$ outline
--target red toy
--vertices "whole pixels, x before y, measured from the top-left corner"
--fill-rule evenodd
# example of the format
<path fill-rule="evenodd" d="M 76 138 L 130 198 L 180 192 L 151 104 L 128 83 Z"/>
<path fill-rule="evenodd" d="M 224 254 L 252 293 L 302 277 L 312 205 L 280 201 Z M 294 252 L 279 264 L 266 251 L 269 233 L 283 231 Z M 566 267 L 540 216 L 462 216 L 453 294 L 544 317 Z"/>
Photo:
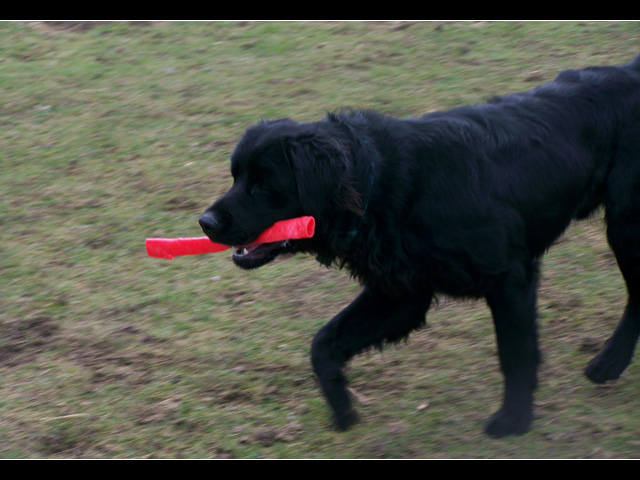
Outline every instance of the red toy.
<path fill-rule="evenodd" d="M 193 237 L 189 238 L 147 238 L 145 244 L 148 255 L 157 258 L 171 259 L 177 256 L 219 252 L 232 248 L 230 246 L 213 242 L 207 237 Z M 277 222 L 266 230 L 256 239 L 250 245 L 314 237 L 315 229 L 315 218 L 307 216 Z"/>

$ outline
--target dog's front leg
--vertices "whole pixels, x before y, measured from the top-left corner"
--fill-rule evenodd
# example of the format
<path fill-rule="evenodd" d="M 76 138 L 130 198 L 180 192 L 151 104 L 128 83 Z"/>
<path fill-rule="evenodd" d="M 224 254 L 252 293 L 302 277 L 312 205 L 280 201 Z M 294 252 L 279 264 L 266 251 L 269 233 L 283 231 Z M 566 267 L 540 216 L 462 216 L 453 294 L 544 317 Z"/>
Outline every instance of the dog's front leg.
<path fill-rule="evenodd" d="M 316 335 L 312 344 L 311 356 L 313 368 L 323 392 L 333 412 L 335 427 L 340 430 L 346 429 L 357 422 L 358 416 L 353 408 L 350 396 L 347 390 L 347 381 L 342 371 L 343 367 L 348 360 L 358 353 L 370 347 L 382 347 L 385 343 L 398 341 L 408 336 L 411 331 L 424 325 L 426 313 L 431 302 L 431 292 L 412 298 L 393 298 L 366 288 L 356 300 L 322 328 Z"/>
<path fill-rule="evenodd" d="M 529 264 L 516 265 L 487 297 L 488 304 L 492 312 L 495 326 L 500 364 L 505 379 L 505 387 L 502 407 L 490 418 L 485 428 L 486 433 L 495 437 L 516 434 L 522 434 L 528 431 L 532 419 L 533 395 L 537 382 L 537 370 L 540 360 L 537 342 L 536 309 L 536 297 L 538 270 L 537 261 Z"/>

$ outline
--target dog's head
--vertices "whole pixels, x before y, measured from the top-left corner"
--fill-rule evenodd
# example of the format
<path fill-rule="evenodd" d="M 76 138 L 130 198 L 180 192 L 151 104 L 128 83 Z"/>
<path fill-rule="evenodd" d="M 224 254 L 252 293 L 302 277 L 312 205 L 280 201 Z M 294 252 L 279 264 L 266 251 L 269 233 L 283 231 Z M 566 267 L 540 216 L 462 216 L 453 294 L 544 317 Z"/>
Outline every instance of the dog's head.
<path fill-rule="evenodd" d="M 314 216 L 317 221 L 322 221 L 340 196 L 340 191 L 346 165 L 345 154 L 341 145 L 328 131 L 328 124 L 324 122 L 312 123 L 299 123 L 288 120 L 262 122 L 247 130 L 237 145 L 231 157 L 231 171 L 234 181 L 231 189 L 205 211 L 200 220 L 201 228 L 213 241 L 235 246 L 233 260 L 239 266 L 247 269 L 260 267 L 276 258 L 279 254 L 295 251 L 307 240 L 265 244 L 249 247 L 243 247 L 254 240 L 261 232 L 276 222 L 304 215 Z"/>

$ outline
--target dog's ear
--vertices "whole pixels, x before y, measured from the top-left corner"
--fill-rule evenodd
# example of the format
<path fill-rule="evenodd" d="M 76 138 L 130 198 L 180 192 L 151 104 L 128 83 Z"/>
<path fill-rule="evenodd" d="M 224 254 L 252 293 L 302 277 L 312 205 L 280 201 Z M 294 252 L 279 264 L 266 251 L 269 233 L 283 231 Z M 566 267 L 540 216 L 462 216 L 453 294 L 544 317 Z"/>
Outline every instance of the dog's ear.
<path fill-rule="evenodd" d="M 344 207 L 345 185 L 349 185 L 347 178 L 349 167 L 349 146 L 341 144 L 339 140 L 320 130 L 284 139 L 284 150 L 288 162 L 297 185 L 299 201 L 304 211 L 310 215 L 319 216 L 328 210 L 337 208 Z"/>

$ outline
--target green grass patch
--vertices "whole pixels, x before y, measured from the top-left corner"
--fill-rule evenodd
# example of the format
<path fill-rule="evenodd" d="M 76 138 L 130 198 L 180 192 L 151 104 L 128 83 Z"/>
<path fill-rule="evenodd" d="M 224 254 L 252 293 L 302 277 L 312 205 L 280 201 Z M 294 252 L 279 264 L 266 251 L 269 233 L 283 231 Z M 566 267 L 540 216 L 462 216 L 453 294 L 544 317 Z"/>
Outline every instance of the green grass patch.
<path fill-rule="evenodd" d="M 532 87 L 552 79 L 560 69 L 626 62 L 639 52 L 640 24 L 633 22 L 174 22 L 69 24 L 3 21 L 0 25 L 0 261 L 3 282 L 0 300 L 0 458 L 632 458 L 640 456 L 640 417 L 637 406 L 640 370 L 633 364 L 620 380 L 603 388 L 589 384 L 580 371 L 615 327 L 624 305 L 625 289 L 597 218 L 574 226 L 546 257 L 540 296 L 541 341 L 545 357 L 533 430 L 525 436 L 495 441 L 481 435 L 482 423 L 499 404 L 502 388 L 490 318 L 484 303 L 442 301 L 428 316 L 429 326 L 412 336 L 410 343 L 356 358 L 348 368 L 364 422 L 349 432 L 337 434 L 328 427 L 328 412 L 311 373 L 308 355 L 312 335 L 360 291 L 344 272 L 323 269 L 307 256 L 284 260 L 248 274 L 235 268 L 226 254 L 162 261 L 145 257 L 145 237 L 201 235 L 196 221 L 203 210 L 230 185 L 228 157 L 243 130 L 263 117 L 288 117 L 307 122 L 344 106 L 371 108 L 399 116 L 413 116 Z"/>

